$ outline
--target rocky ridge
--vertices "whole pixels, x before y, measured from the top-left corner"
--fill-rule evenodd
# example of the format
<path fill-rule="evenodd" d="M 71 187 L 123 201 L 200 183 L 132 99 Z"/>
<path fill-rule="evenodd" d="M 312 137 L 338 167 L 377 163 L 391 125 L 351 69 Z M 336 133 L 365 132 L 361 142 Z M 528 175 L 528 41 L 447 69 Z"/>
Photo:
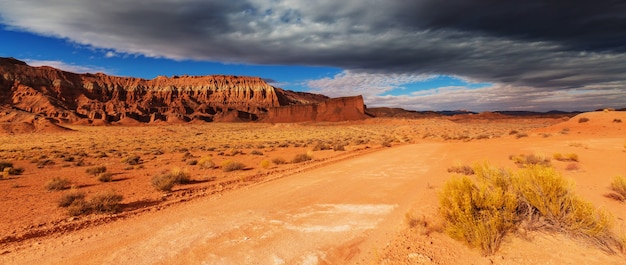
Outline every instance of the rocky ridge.
<path fill-rule="evenodd" d="M 21 61 L 11 58 L 0 58 L 0 105 L 41 116 L 63 123 L 84 123 L 97 124 L 132 120 L 145 123 L 162 121 L 166 122 L 213 121 L 256 121 L 281 122 L 330 121 L 361 119 L 365 117 L 362 97 L 346 98 L 342 100 L 332 100 L 322 95 L 284 90 L 270 85 L 259 77 L 229 76 L 222 75 L 204 76 L 187 76 L 159 77 L 149 80 L 140 78 L 111 76 L 100 73 L 94 74 L 77 74 L 45 66 L 39 67 L 32 67 Z M 323 112 L 332 108 L 332 113 L 317 115 L 318 109 Z M 344 115 L 341 107 L 350 105 L 350 110 Z"/>

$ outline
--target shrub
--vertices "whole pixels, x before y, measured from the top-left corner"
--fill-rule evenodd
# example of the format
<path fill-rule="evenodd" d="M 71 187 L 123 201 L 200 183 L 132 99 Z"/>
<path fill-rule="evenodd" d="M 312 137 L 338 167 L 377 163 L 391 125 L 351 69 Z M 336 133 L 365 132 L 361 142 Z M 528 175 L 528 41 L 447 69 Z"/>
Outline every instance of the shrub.
<path fill-rule="evenodd" d="M 102 173 L 106 172 L 107 168 L 104 166 L 97 166 L 89 168 L 86 169 L 86 173 L 96 176 L 97 176 Z"/>
<path fill-rule="evenodd" d="M 98 181 L 103 182 L 108 182 L 112 181 L 112 176 L 114 176 L 110 173 L 104 172 L 105 173 L 100 173 L 97 177 Z"/>
<path fill-rule="evenodd" d="M 129 156 L 123 159 L 122 158 L 122 162 L 130 165 L 137 165 L 141 163 L 141 157 L 137 155 L 131 155 L 133 156 Z"/>
<path fill-rule="evenodd" d="M 467 165 L 456 165 L 448 168 L 447 171 L 450 173 L 456 173 L 466 175 L 473 175 L 474 173 L 474 171 L 472 167 Z"/>
<path fill-rule="evenodd" d="M 0 171 L 4 171 L 6 167 L 7 168 L 11 168 L 13 167 L 13 163 L 6 161 L 0 161 Z"/>
<path fill-rule="evenodd" d="M 269 168 L 270 164 L 270 161 L 268 160 L 264 160 L 260 162 L 260 166 L 265 169 Z"/>
<path fill-rule="evenodd" d="M 198 163 L 198 161 L 194 159 L 190 159 L 192 160 L 187 160 L 186 163 L 188 165 L 197 165 Z"/>
<path fill-rule="evenodd" d="M 343 144 L 336 144 L 333 146 L 333 150 L 336 151 L 345 151 L 345 145 Z"/>
<path fill-rule="evenodd" d="M 528 137 L 528 134 L 526 133 L 518 133 L 517 135 L 516 133 L 516 138 L 519 139 L 524 137 Z"/>
<path fill-rule="evenodd" d="M 331 148 L 328 144 L 322 142 L 318 142 L 313 148 L 313 151 L 328 150 L 332 149 Z"/>
<path fill-rule="evenodd" d="M 65 178 L 55 177 L 54 177 L 45 184 L 45 188 L 49 191 L 55 191 L 68 189 L 70 186 L 71 182 Z"/>
<path fill-rule="evenodd" d="M 71 205 L 74 201 L 79 200 L 84 200 L 85 196 L 85 194 L 81 192 L 75 191 L 77 190 L 71 190 L 71 191 L 61 196 L 61 197 L 58 202 L 58 206 L 61 207 L 67 207 Z"/>
<path fill-rule="evenodd" d="M 613 123 L 621 123 L 622 121 L 622 120 L 618 118 L 614 118 L 616 119 L 613 119 Z"/>
<path fill-rule="evenodd" d="M 94 195 L 89 201 L 89 205 L 94 212 L 99 213 L 115 213 L 119 212 L 120 207 L 120 203 L 123 199 L 123 196 L 114 192 L 115 191 L 106 192 Z"/>
<path fill-rule="evenodd" d="M 613 180 L 610 185 L 610 189 L 618 196 L 614 196 L 611 198 L 615 198 L 621 201 L 622 201 L 626 200 L 626 179 L 620 176 L 616 176 Z"/>
<path fill-rule="evenodd" d="M 281 157 L 277 157 L 272 159 L 272 163 L 273 163 L 277 165 L 285 164 L 287 163 L 285 159 Z"/>
<path fill-rule="evenodd" d="M 487 181 L 482 181 L 477 184 L 473 183 L 468 177 L 464 176 L 460 178 L 454 178 L 446 183 L 440 196 L 440 212 L 446 223 L 445 232 L 453 238 L 466 242 L 469 246 L 481 248 L 485 254 L 494 254 L 506 233 L 513 229 L 516 220 L 515 215 L 517 203 L 516 196 L 508 191 L 505 187 L 499 187 Z"/>
<path fill-rule="evenodd" d="M 525 167 L 531 165 L 535 165 L 550 166 L 551 164 L 550 159 L 542 155 L 534 155 L 536 154 L 526 155 L 522 154 L 517 156 L 512 155 L 508 158 L 513 161 L 516 164 L 521 167 Z"/>
<path fill-rule="evenodd" d="M 151 183 L 157 190 L 162 191 L 171 191 L 175 184 L 175 181 L 171 177 L 166 174 L 162 174 L 158 175 L 152 176 Z"/>
<path fill-rule="evenodd" d="M 224 161 L 221 166 L 223 171 L 225 172 L 229 172 L 234 171 L 241 170 L 245 169 L 245 165 L 239 162 L 236 162 L 228 160 L 226 161 Z"/>
<path fill-rule="evenodd" d="M 215 167 L 215 163 L 212 161 L 212 157 L 208 156 L 204 156 L 198 161 L 198 165 L 203 169 L 211 169 Z"/>
<path fill-rule="evenodd" d="M 179 168 L 174 168 L 169 172 L 153 176 L 151 180 L 152 185 L 158 190 L 163 191 L 169 191 L 177 184 L 186 184 L 190 182 L 190 177 L 188 173 L 184 170 Z"/>
<path fill-rule="evenodd" d="M 578 122 L 580 123 L 584 123 L 590 121 L 590 119 L 585 117 L 580 117 L 582 118 L 579 118 Z"/>
<path fill-rule="evenodd" d="M 552 168 L 541 165 L 530 165 L 513 173 L 492 167 L 485 163 L 474 166 L 477 181 L 475 182 L 466 176 L 454 178 L 446 183 L 440 195 L 440 212 L 446 224 L 446 231 L 451 237 L 465 242 L 472 247 L 478 247 L 486 254 L 493 254 L 497 249 L 504 236 L 521 225 L 525 225 L 530 229 L 561 232 L 585 239 L 606 251 L 612 252 L 616 249 L 623 249 L 624 242 L 611 232 L 611 217 L 605 212 L 597 210 L 589 203 L 582 200 L 573 194 L 573 184 L 563 178 Z"/>
<path fill-rule="evenodd" d="M 554 159 L 560 161 L 571 161 L 578 162 L 579 160 L 578 155 L 574 153 L 565 154 L 565 155 L 559 153 L 555 153 L 553 156 Z"/>
<path fill-rule="evenodd" d="M 291 162 L 294 163 L 299 163 L 311 160 L 313 158 L 307 154 L 297 154 L 292 160 Z"/>
<path fill-rule="evenodd" d="M 252 150 L 250 154 L 255 155 L 263 155 L 263 152 L 262 152 L 258 150 Z"/>

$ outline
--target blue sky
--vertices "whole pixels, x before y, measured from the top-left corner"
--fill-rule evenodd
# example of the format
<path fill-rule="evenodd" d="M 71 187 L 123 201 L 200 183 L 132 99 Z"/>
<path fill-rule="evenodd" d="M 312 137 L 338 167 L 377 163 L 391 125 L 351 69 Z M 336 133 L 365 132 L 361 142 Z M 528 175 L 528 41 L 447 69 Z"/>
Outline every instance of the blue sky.
<path fill-rule="evenodd" d="M 590 110 L 607 107 L 622 108 L 626 99 L 626 31 L 625 7 L 614 3 L 592 3 L 580 0 L 548 5 L 538 0 L 486 4 L 478 0 L 449 1 L 444 4 L 436 0 L 401 1 L 349 0 L 342 1 L 260 0 L 231 1 L 223 0 L 139 0 L 131 1 L 59 0 L 47 4 L 37 0 L 0 0 L 0 56 L 17 58 L 35 66 L 47 65 L 75 72 L 103 72 L 111 75 L 140 77 L 150 79 L 160 75 L 210 75 L 214 74 L 260 76 L 276 87 L 335 96 L 363 95 L 367 105 L 397 107 L 415 110 L 443 110 L 466 109 L 477 111 L 502 110 Z"/>

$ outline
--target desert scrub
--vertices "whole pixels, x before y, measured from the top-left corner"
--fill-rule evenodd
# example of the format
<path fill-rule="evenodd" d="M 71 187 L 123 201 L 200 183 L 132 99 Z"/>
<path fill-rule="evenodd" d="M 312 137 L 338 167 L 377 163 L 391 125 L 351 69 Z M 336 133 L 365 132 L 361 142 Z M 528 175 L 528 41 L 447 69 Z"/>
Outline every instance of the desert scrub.
<path fill-rule="evenodd" d="M 286 164 L 287 162 L 284 158 L 280 157 L 277 157 L 272 159 L 272 163 L 273 163 L 277 165 L 279 165 Z"/>
<path fill-rule="evenodd" d="M 580 123 L 584 123 L 590 121 L 590 119 L 586 117 L 583 117 L 579 118 L 578 122 Z"/>
<path fill-rule="evenodd" d="M 163 191 L 170 191 L 177 184 L 186 184 L 190 182 L 190 177 L 188 173 L 184 170 L 179 168 L 173 168 L 172 170 L 166 173 L 153 176 L 151 180 L 151 184 L 158 190 Z"/>
<path fill-rule="evenodd" d="M 102 173 L 106 172 L 107 170 L 106 166 L 94 166 L 96 167 L 91 167 L 86 169 L 86 173 L 91 174 L 89 175 L 97 176 Z"/>
<path fill-rule="evenodd" d="M 97 177 L 98 181 L 103 182 L 110 182 L 114 179 L 112 179 L 113 174 L 106 172 L 104 172 L 97 175 Z"/>
<path fill-rule="evenodd" d="M 123 196 L 113 191 L 109 191 L 94 195 L 88 202 L 83 193 L 71 192 L 61 197 L 58 205 L 61 207 L 66 208 L 69 216 L 75 216 L 84 215 L 92 213 L 116 213 L 120 211 L 120 203 L 123 199 Z"/>
<path fill-rule="evenodd" d="M 119 212 L 120 208 L 120 203 L 123 199 L 123 196 L 113 191 L 109 191 L 101 193 L 95 195 L 90 199 L 89 204 L 93 212 L 100 213 L 115 213 Z"/>
<path fill-rule="evenodd" d="M 51 179 L 45 184 L 45 189 L 49 191 L 55 191 L 64 190 L 70 188 L 71 183 L 68 179 L 59 177 L 55 177 Z"/>
<path fill-rule="evenodd" d="M 234 171 L 241 170 L 245 169 L 245 165 L 242 163 L 229 160 L 225 160 L 221 165 L 222 170 L 225 172 L 229 172 Z"/>
<path fill-rule="evenodd" d="M 466 242 L 469 246 L 479 248 L 486 254 L 491 254 L 495 253 L 505 235 L 514 228 L 516 223 L 517 197 L 509 191 L 507 186 L 499 186 L 487 179 L 474 183 L 469 177 L 464 176 L 452 179 L 446 183 L 440 195 L 440 213 L 446 222 L 445 231 L 448 235 L 455 239 Z"/>
<path fill-rule="evenodd" d="M 61 207 L 69 207 L 74 201 L 79 200 L 84 200 L 86 194 L 73 189 L 68 192 L 62 195 L 59 200 L 58 202 L 58 206 Z"/>
<path fill-rule="evenodd" d="M 474 171 L 472 167 L 467 165 L 455 165 L 450 167 L 446 170 L 450 173 L 456 173 L 466 175 L 473 175 L 474 173 Z"/>
<path fill-rule="evenodd" d="M 440 195 L 440 213 L 444 220 L 446 233 L 455 239 L 466 242 L 469 246 L 479 248 L 486 254 L 493 254 L 498 249 L 503 237 L 522 226 L 529 230 L 553 232 L 558 232 L 583 239 L 610 253 L 623 249 L 624 242 L 611 231 L 612 216 L 595 208 L 589 203 L 582 200 L 573 193 L 573 184 L 565 179 L 552 168 L 540 165 L 530 165 L 513 173 L 484 164 L 479 164 L 474 167 L 476 182 L 466 176 L 456 177 L 446 183 Z"/>
<path fill-rule="evenodd" d="M 548 158 L 542 155 L 534 155 L 536 154 L 526 155 L 523 154 L 519 155 L 513 155 L 509 156 L 510 161 L 511 160 L 520 167 L 526 167 L 532 165 L 550 166 L 551 164 L 550 158 Z"/>
<path fill-rule="evenodd" d="M 260 162 L 260 166 L 264 169 L 268 169 L 270 167 L 271 163 L 269 160 L 263 160 Z"/>
<path fill-rule="evenodd" d="M 291 162 L 294 163 L 299 163 L 311 160 L 313 158 L 307 154 L 299 154 L 295 155 Z"/>
<path fill-rule="evenodd" d="M 0 171 L 5 171 L 7 169 L 12 169 L 13 167 L 13 163 L 6 161 L 0 161 Z"/>
<path fill-rule="evenodd" d="M 141 163 L 141 157 L 138 155 L 133 155 L 126 157 L 120 162 L 130 165 L 137 165 Z"/>
<path fill-rule="evenodd" d="M 626 199 L 626 180 L 624 177 L 620 176 L 616 176 L 613 180 L 610 185 L 610 189 L 612 193 L 607 195 L 607 197 L 613 198 L 620 201 L 625 201 Z"/>
<path fill-rule="evenodd" d="M 253 150 L 249 153 L 252 155 L 257 155 L 262 156 L 263 154 L 264 153 L 258 150 Z"/>
<path fill-rule="evenodd" d="M 578 155 L 574 153 L 564 154 L 559 153 L 555 153 L 553 156 L 554 159 L 558 161 L 569 161 L 578 162 L 579 160 Z"/>
<path fill-rule="evenodd" d="M 198 161 L 197 165 L 202 169 L 212 169 L 215 167 L 215 163 L 212 161 L 212 157 L 208 156 L 204 156 Z"/>

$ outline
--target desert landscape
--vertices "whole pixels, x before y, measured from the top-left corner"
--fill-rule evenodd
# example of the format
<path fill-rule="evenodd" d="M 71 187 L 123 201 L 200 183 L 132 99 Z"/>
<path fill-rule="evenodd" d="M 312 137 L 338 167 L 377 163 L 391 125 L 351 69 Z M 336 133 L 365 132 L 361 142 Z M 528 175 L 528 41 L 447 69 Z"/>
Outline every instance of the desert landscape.
<path fill-rule="evenodd" d="M 4 173 L 0 181 L 2 212 L 0 261 L 4 264 L 60 263 L 215 264 L 533 264 L 623 263 L 624 257 L 624 195 L 611 186 L 617 176 L 624 176 L 626 153 L 626 112 L 605 109 L 597 112 L 511 115 L 492 113 L 446 115 L 359 106 L 342 99 L 338 105 L 326 97 L 302 94 L 311 100 L 276 108 L 275 115 L 249 108 L 252 103 L 227 111 L 240 113 L 228 122 L 188 118 L 172 109 L 164 106 L 163 119 L 106 118 L 120 116 L 115 113 L 77 115 L 72 109 L 51 101 L 49 88 L 20 80 L 3 92 L 10 95 L 12 106 L 3 106 L 0 158 Z M 532 157 L 572 183 L 572 194 L 609 214 L 607 227 L 615 241 L 595 241 L 565 229 L 538 229 L 526 224 L 504 232 L 490 251 L 452 238 L 446 230 L 451 225 L 441 213 L 444 188 L 451 179 L 474 174 L 483 164 L 512 171 L 527 166 Z M 41 71 L 67 77 L 68 73 L 49 68 L 32 68 L 18 62 L 17 66 L 32 72 Z M 258 121 L 244 120 L 236 117 L 252 117 L 254 111 Z M 88 98 L 89 94 L 77 94 L 73 88 L 75 98 Z M 101 101 L 85 101 L 88 107 Z M 27 98 L 20 91 L 31 89 Z M 330 107 L 335 116 L 325 116 Z M 58 86 L 61 95 L 66 87 Z"/>
<path fill-rule="evenodd" d="M 0 2 L 0 264 L 266 264 L 270 265 L 379 264 L 489 265 L 494 264 L 626 264 L 626 5 L 619 1 L 411 1 L 193 0 L 159 1 L 22 0 Z"/>

